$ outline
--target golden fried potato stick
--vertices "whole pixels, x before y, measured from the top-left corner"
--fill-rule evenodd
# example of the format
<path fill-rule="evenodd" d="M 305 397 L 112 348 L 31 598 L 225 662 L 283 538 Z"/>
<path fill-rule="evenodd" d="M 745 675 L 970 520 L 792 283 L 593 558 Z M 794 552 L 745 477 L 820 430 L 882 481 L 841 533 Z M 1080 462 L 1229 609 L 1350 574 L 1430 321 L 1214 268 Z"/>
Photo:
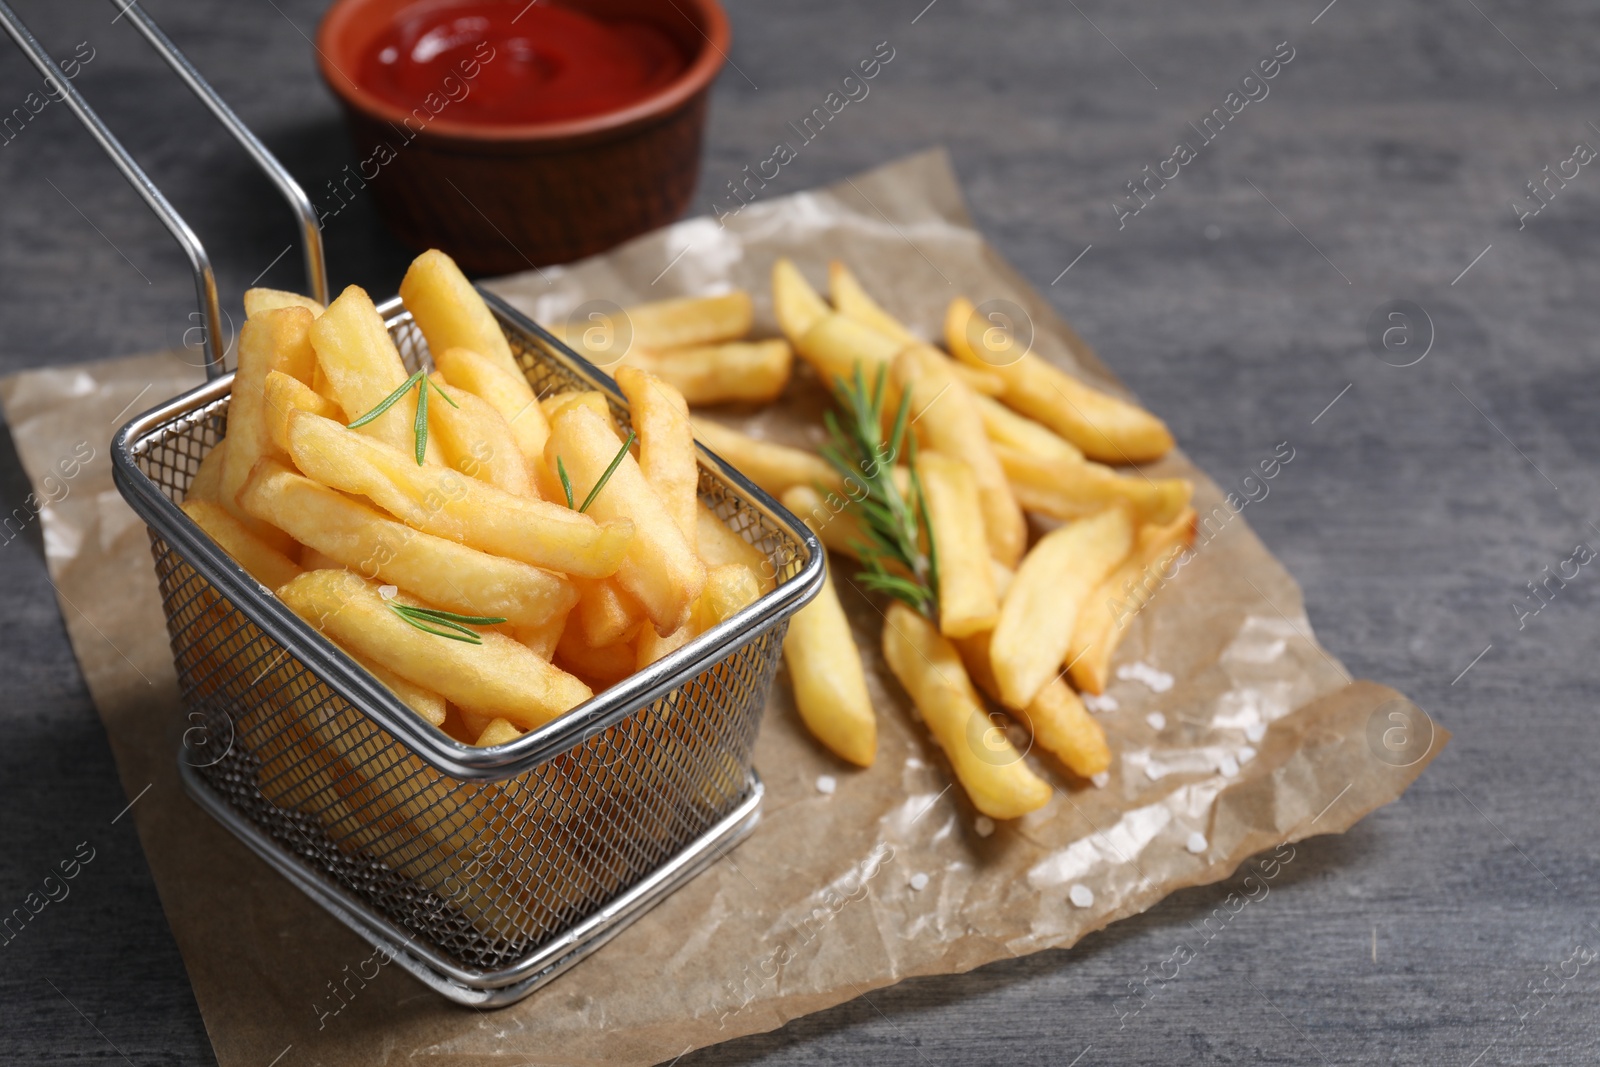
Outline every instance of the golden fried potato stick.
<path fill-rule="evenodd" d="M 1043 537 L 1023 559 L 1004 598 L 991 642 L 991 660 L 1003 704 L 1012 708 L 1026 708 L 1042 688 L 1061 671 L 1082 604 L 1106 576 L 1127 556 L 1133 547 L 1134 526 L 1130 510 L 1121 504 L 1092 516 L 1062 526 Z"/>
<path fill-rule="evenodd" d="M 665 636 L 686 623 L 693 604 L 705 585 L 706 569 L 682 533 L 659 493 L 649 484 L 632 454 L 624 451 L 617 462 L 621 443 L 607 422 L 583 405 L 571 404 L 556 413 L 546 451 L 546 467 L 556 470 L 559 460 L 569 476 L 575 505 L 589 499 L 588 513 L 603 521 L 631 522 L 635 533 L 616 572 L 618 584 L 641 603 L 658 634 Z M 609 469 L 611 473 L 598 492 L 592 492 Z"/>
<path fill-rule="evenodd" d="M 302 544 L 300 548 L 299 561 L 302 570 L 343 569 L 344 565 L 314 548 Z"/>
<path fill-rule="evenodd" d="M 623 364 L 648 371 L 671 383 L 693 405 L 732 403 L 764 404 L 773 401 L 782 393 L 791 376 L 794 355 L 791 345 L 782 338 L 752 342 L 740 341 L 656 351 L 634 346 L 623 359 Z"/>
<path fill-rule="evenodd" d="M 518 626 L 536 626 L 555 616 L 564 616 L 579 599 L 573 582 L 544 569 L 412 529 L 372 507 L 300 475 L 271 459 L 259 463 L 241 496 L 250 513 L 281 523 L 297 540 L 361 576 L 395 585 L 436 606 L 462 614 L 501 617 Z"/>
<path fill-rule="evenodd" d="M 855 320 L 904 345 L 920 343 L 922 339 L 917 337 L 866 292 L 853 272 L 838 259 L 829 263 L 829 288 L 834 306 L 840 314 Z"/>
<path fill-rule="evenodd" d="M 439 250 L 428 250 L 413 260 L 399 287 L 399 294 L 427 343 L 431 353 L 440 353 L 456 347 L 468 349 L 488 359 L 511 377 L 526 379 L 498 322 L 480 295 L 449 256 Z"/>
<path fill-rule="evenodd" d="M 725 621 L 760 598 L 763 591 L 758 575 L 743 563 L 730 563 L 708 568 L 706 585 L 691 614 L 691 627 L 694 633 L 702 633 Z"/>
<path fill-rule="evenodd" d="M 297 576 L 302 570 L 293 560 L 254 534 L 238 519 L 218 504 L 206 500 L 190 499 L 181 504 L 182 510 L 243 569 L 264 586 L 275 589 Z"/>
<path fill-rule="evenodd" d="M 357 286 L 349 286 L 311 326 L 310 335 L 319 366 L 326 375 L 336 401 L 353 421 L 367 415 L 405 382 L 409 375 L 383 321 L 366 292 Z M 409 454 L 415 454 L 415 419 L 418 400 L 417 389 L 410 390 L 380 416 L 355 431 Z M 441 461 L 437 445 L 430 437 L 425 456 L 430 464 Z"/>
<path fill-rule="evenodd" d="M 897 385 L 911 394 L 910 424 L 922 445 L 962 461 L 971 469 L 982 504 L 982 516 L 990 555 L 1011 567 L 1021 558 L 1027 542 L 1026 519 L 986 432 L 972 391 L 950 371 L 945 356 L 925 345 L 912 345 L 896 356 L 892 374 Z"/>
<path fill-rule="evenodd" d="M 871 766 L 875 758 L 877 739 L 876 716 L 862 666 L 861 657 L 831 578 L 831 568 L 818 595 L 793 615 L 782 645 L 797 710 L 810 733 L 840 758 L 862 767 Z"/>
<path fill-rule="evenodd" d="M 247 289 L 243 296 L 243 304 L 248 318 L 253 318 L 264 312 L 287 307 L 300 307 L 311 311 L 314 316 L 319 315 L 324 311 L 323 305 L 312 299 L 299 294 L 262 287 Z"/>
<path fill-rule="evenodd" d="M 834 312 L 827 312 L 794 344 L 798 354 L 811 365 L 826 386 L 832 389 L 837 380 L 852 381 L 858 365 L 869 385 L 875 381 L 880 368 L 890 363 L 905 345 L 856 320 Z"/>
<path fill-rule="evenodd" d="M 952 765 L 956 778 L 978 810 L 993 819 L 1014 819 L 1044 806 L 1051 799 L 1051 787 L 1033 773 L 986 712 L 954 645 L 927 620 L 903 603 L 894 601 L 887 612 L 883 632 L 883 653 L 888 666 L 913 700 L 931 734 Z"/>
<path fill-rule="evenodd" d="M 847 498 L 831 492 L 826 498 L 810 486 L 795 486 L 783 493 L 780 500 L 789 510 L 807 522 L 827 549 L 859 561 L 858 547 L 865 542 L 865 535 L 860 524 L 859 515 Z"/>
<path fill-rule="evenodd" d="M 308 571 L 280 588 L 278 595 L 297 614 L 344 647 L 461 706 L 495 714 L 529 730 L 551 721 L 594 695 L 580 680 L 554 667 L 511 638 L 492 631 L 481 632 L 481 645 L 446 639 L 415 628 L 391 607 L 395 604 L 419 608 L 427 606 L 401 593 L 386 601 L 375 584 L 347 571 Z"/>
<path fill-rule="evenodd" d="M 609 423 L 615 432 L 616 424 L 606 394 L 598 390 L 584 390 L 559 392 L 543 398 L 539 403 L 546 420 L 551 420 L 563 409 L 572 403 L 581 404 Z"/>
<path fill-rule="evenodd" d="M 1023 708 L 1008 709 L 1029 731 L 1039 746 L 1057 756 L 1075 774 L 1088 779 L 1110 767 L 1111 754 L 1102 725 L 1090 716 L 1077 694 L 1059 677 L 1052 680 Z M 983 632 L 956 642 L 964 663 L 977 687 L 997 702 L 1004 704 L 993 672 L 990 647 L 991 633 Z"/>
<path fill-rule="evenodd" d="M 633 425 L 638 435 L 638 463 L 645 478 L 660 496 L 691 549 L 696 549 L 699 470 L 693 428 L 689 420 L 689 408 L 684 396 L 671 384 L 652 374 L 634 367 L 624 366 L 617 370 L 615 379 L 628 401 Z"/>
<path fill-rule="evenodd" d="M 524 732 L 504 718 L 497 718 L 492 720 L 479 735 L 474 743 L 476 747 L 491 747 L 513 741 L 523 736 Z"/>
<path fill-rule="evenodd" d="M 937 452 L 923 451 L 914 463 L 924 490 L 927 514 L 937 548 L 939 629 L 946 637 L 959 638 L 992 629 L 998 616 L 999 606 L 983 524 L 983 509 L 975 479 L 967 463 Z"/>
<path fill-rule="evenodd" d="M 1135 405 L 1078 381 L 1029 351 L 1015 357 L 1009 353 L 985 359 L 967 333 L 976 308 L 966 298 L 958 298 L 950 304 L 946 318 L 946 342 L 952 354 L 966 364 L 995 373 L 1005 382 L 1004 403 L 1043 423 L 1080 448 L 1089 458 L 1106 463 L 1140 463 L 1158 459 L 1173 447 L 1173 437 L 1159 418 Z"/>
<path fill-rule="evenodd" d="M 700 416 L 690 416 L 695 437 L 769 494 L 778 497 L 794 486 L 820 486 L 829 490 L 843 490 L 842 480 L 832 467 L 816 453 L 751 437 L 739 431 Z"/>
<path fill-rule="evenodd" d="M 629 676 L 636 668 L 636 651 L 629 643 L 622 642 L 602 647 L 589 646 L 574 627 L 568 626 L 557 645 L 554 662 L 561 668 L 583 679 L 597 689 L 603 689 Z"/>
<path fill-rule="evenodd" d="M 435 365 L 448 383 L 490 403 L 508 424 L 524 457 L 531 466 L 542 461 L 543 449 L 549 433 L 548 422 L 525 376 L 510 373 L 493 360 L 465 348 L 434 349 Z"/>
<path fill-rule="evenodd" d="M 307 411 L 292 412 L 289 428 L 289 453 L 294 462 L 308 477 L 332 488 L 365 497 L 415 529 L 489 553 L 576 576 L 600 578 L 617 572 L 634 537 L 633 524 L 626 520 L 597 521 L 560 504 L 514 496 L 441 466 L 416 466 L 413 457 Z"/>
<path fill-rule="evenodd" d="M 403 703 L 420 717 L 434 726 L 443 726 L 446 716 L 446 701 L 442 696 L 415 684 L 396 674 L 380 664 L 341 646 L 342 650 L 371 674 Z"/>
<path fill-rule="evenodd" d="M 772 284 L 774 311 L 782 331 L 792 344 L 798 346 L 799 341 L 818 320 L 832 313 L 831 309 L 790 260 L 784 256 L 773 263 Z"/>
<path fill-rule="evenodd" d="M 757 576 L 763 594 L 771 591 L 777 584 L 778 571 L 768 556 L 733 530 L 708 507 L 702 502 L 697 504 L 697 551 L 708 569 L 722 564 L 739 563 L 747 567 Z"/>
<path fill-rule="evenodd" d="M 262 312 L 247 321 L 240 331 L 237 366 L 228 412 L 227 436 L 230 444 L 223 462 L 219 492 L 220 503 L 262 540 L 285 554 L 293 549 L 286 534 L 247 514 L 238 502 L 237 495 L 254 465 L 261 457 L 281 454 L 271 441 L 265 381 L 275 371 L 308 382 L 315 359 L 308 335 L 314 317 L 309 310 L 297 306 Z"/>
<path fill-rule="evenodd" d="M 226 456 L 227 443 L 225 439 L 216 444 L 202 459 L 192 478 L 185 497 L 186 501 L 204 501 L 212 503 L 220 503 L 221 475 Z"/>
<path fill-rule="evenodd" d="M 646 620 L 646 613 L 637 599 L 621 588 L 614 576 L 606 579 L 572 579 L 579 591 L 578 602 L 567 625 L 574 628 L 585 644 L 595 649 L 631 640 Z"/>
<path fill-rule="evenodd" d="M 1094 590 L 1081 606 L 1067 660 L 1073 682 L 1083 692 L 1102 694 L 1109 679 L 1111 660 L 1132 616 L 1144 607 L 1153 589 L 1170 576 L 1165 574 L 1176 558 L 1194 542 L 1196 513 L 1189 507 L 1166 525 L 1147 524 L 1140 529 L 1133 553 Z"/>
<path fill-rule="evenodd" d="M 654 350 L 712 344 L 741 339 L 749 332 L 753 321 L 753 303 L 748 291 L 734 290 L 717 296 L 676 298 L 636 305 L 625 309 L 624 314 L 631 326 L 633 346 Z"/>
<path fill-rule="evenodd" d="M 1036 460 L 1057 464 L 1076 464 L 1085 461 L 1082 451 L 1041 423 L 1013 411 L 1003 403 L 990 397 L 979 395 L 975 399 L 987 435 L 993 443 L 1031 456 Z"/>
<path fill-rule="evenodd" d="M 296 410 L 304 410 L 340 423 L 344 421 L 343 413 L 336 403 L 320 395 L 300 380 L 273 370 L 267 375 L 264 391 L 265 423 L 272 446 L 271 454 L 276 458 L 288 457 L 288 425 L 291 413 Z"/>
<path fill-rule="evenodd" d="M 546 621 L 537 625 L 513 627 L 513 636 L 537 655 L 547 660 L 553 659 L 558 642 L 565 628 L 571 612 L 554 614 Z"/>
<path fill-rule="evenodd" d="M 435 396 L 429 406 L 429 423 L 438 438 L 442 458 L 448 466 L 514 495 L 538 497 L 533 474 L 509 426 L 493 405 L 472 394 L 449 385 L 442 374 L 435 372 L 429 382 L 445 396 Z"/>
<path fill-rule="evenodd" d="M 1150 478 L 1138 473 L 1124 475 L 1107 466 L 1090 461 L 1058 463 L 1003 445 L 993 446 L 1011 488 L 1025 510 L 1065 521 L 1095 513 L 1116 502 L 1127 502 L 1140 522 L 1168 523 L 1187 507 L 1192 497 L 1192 482 L 1181 478 Z"/>

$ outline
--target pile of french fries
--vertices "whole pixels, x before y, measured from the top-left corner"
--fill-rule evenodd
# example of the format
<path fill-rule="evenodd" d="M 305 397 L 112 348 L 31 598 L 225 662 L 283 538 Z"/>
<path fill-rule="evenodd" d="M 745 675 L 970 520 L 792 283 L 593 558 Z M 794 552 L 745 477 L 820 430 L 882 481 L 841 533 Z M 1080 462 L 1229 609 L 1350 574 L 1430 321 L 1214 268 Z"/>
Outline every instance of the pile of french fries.
<path fill-rule="evenodd" d="M 1030 352 L 1014 353 L 1007 338 L 991 352 L 971 301 L 957 298 L 947 310 L 943 350 L 914 334 L 873 299 L 842 263 L 831 264 L 828 303 L 788 260 L 773 267 L 773 305 L 781 330 L 804 362 L 832 389 L 853 381 L 880 381 L 891 396 L 885 413 L 905 401 L 916 452 L 880 457 L 895 466 L 896 483 L 915 489 L 926 520 L 925 537 L 937 559 L 937 610 L 932 614 L 858 590 L 883 611 L 882 652 L 977 810 L 994 819 L 1015 818 L 1046 805 L 1052 788 L 1028 766 L 985 697 L 1030 733 L 1035 744 L 1084 779 L 1106 772 L 1112 758 L 1103 729 L 1085 710 L 1079 692 L 1103 693 L 1113 654 L 1126 629 L 1130 593 L 1192 542 L 1195 521 L 1189 481 L 1115 470 L 1161 458 L 1174 444 L 1166 427 L 1150 413 L 1069 376 Z M 784 646 L 797 707 L 810 732 L 836 755 L 861 767 L 872 764 L 876 749 L 876 718 L 860 657 L 842 609 L 835 576 L 792 621 Z M 751 437 L 702 415 L 693 415 L 695 434 L 704 443 L 807 521 L 830 551 L 858 559 L 870 536 L 862 524 L 865 478 L 813 452 Z M 726 358 L 731 381 L 739 377 L 738 337 L 726 331 L 703 341 L 685 361 L 697 375 Z M 663 377 L 671 377 L 673 354 L 663 350 L 645 360 Z M 765 395 L 701 396 L 701 401 L 760 401 Z"/>
<path fill-rule="evenodd" d="M 303 296 L 263 289 L 248 292 L 225 438 L 202 461 L 181 508 L 235 561 L 374 676 L 416 714 L 464 744 L 500 745 L 543 725 L 733 615 L 772 587 L 767 560 L 699 501 L 696 449 L 685 396 L 671 382 L 639 366 L 621 366 L 615 376 L 629 403 L 631 427 L 619 427 L 602 392 L 565 392 L 536 398 L 491 312 L 450 258 L 433 250 L 414 260 L 399 290 L 433 356 L 434 370 L 410 374 L 368 294 L 353 285 L 325 308 Z M 667 308 L 659 323 L 667 331 L 684 311 Z"/>

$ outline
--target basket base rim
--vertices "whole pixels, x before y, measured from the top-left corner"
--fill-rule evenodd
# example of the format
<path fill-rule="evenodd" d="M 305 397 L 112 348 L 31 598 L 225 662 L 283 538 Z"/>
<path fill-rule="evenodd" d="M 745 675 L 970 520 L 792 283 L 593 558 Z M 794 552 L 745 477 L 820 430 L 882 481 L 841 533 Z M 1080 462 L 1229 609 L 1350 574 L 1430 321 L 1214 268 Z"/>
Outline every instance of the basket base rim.
<path fill-rule="evenodd" d="M 520 1001 L 592 953 L 749 835 L 759 822 L 765 786 L 753 768 L 748 772 L 746 796 L 730 813 L 676 855 L 587 918 L 510 965 L 494 971 L 479 971 L 456 964 L 415 940 L 356 897 L 311 870 L 243 816 L 207 784 L 180 751 L 178 766 L 183 787 L 192 800 L 273 868 L 363 940 L 388 954 L 402 969 L 430 989 L 456 1004 L 481 1009 L 501 1008 Z"/>

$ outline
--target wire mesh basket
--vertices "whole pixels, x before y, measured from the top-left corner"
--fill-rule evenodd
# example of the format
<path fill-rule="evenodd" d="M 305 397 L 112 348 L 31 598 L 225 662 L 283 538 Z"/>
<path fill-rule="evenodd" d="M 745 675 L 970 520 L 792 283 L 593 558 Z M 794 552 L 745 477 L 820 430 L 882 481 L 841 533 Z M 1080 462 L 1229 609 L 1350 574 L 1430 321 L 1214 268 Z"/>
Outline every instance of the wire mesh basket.
<path fill-rule="evenodd" d="M 187 721 L 179 761 L 190 794 L 281 872 L 420 979 L 457 1002 L 493 1007 L 521 998 L 602 943 L 754 826 L 762 794 L 751 755 L 789 617 L 821 587 L 824 563 L 817 540 L 793 516 L 713 454 L 701 449 L 700 499 L 769 561 L 776 588 L 730 619 L 553 722 L 506 745 L 482 749 L 457 743 L 422 720 L 219 550 L 177 507 L 205 454 L 223 438 L 232 378 L 226 374 L 129 422 L 112 442 L 117 487 L 148 526 Z M 493 295 L 484 293 L 536 395 L 572 388 L 604 390 L 620 420 L 628 419 L 624 400 L 608 377 Z M 428 365 L 427 346 L 397 297 L 379 308 L 409 369 Z"/>

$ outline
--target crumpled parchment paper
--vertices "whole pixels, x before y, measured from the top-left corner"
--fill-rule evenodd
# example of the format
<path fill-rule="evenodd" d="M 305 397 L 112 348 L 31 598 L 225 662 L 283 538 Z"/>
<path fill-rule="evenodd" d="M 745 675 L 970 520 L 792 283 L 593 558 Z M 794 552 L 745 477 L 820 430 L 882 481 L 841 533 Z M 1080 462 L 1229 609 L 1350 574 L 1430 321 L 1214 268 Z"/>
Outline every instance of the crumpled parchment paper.
<path fill-rule="evenodd" d="M 568 974 L 516 1006 L 487 1014 L 454 1007 L 417 985 L 270 870 L 183 796 L 174 763 L 183 724 L 144 530 L 111 486 L 108 438 L 132 414 L 199 382 L 200 371 L 169 354 L 23 373 L 0 383 L 0 404 L 34 486 L 49 568 L 77 656 L 109 735 L 128 796 L 151 786 L 132 812 L 222 1067 L 286 1064 L 645 1064 L 671 1060 L 689 1049 L 763 1030 L 913 975 L 961 972 L 1001 958 L 1066 945 L 1183 887 L 1221 880 L 1254 852 L 1314 834 L 1339 832 L 1401 793 L 1447 740 L 1442 728 L 1399 758 L 1380 741 L 1403 697 L 1378 684 L 1353 680 L 1313 639 L 1297 587 L 1203 474 L 1176 452 L 1151 470 L 1194 478 L 1203 525 L 1197 552 L 1136 618 L 1116 663 L 1151 668 L 1110 685 L 1115 708 L 1100 712 L 1117 754 L 1108 786 L 1094 789 L 1039 752 L 1027 758 L 1060 788 L 1046 809 L 991 831 L 965 801 L 878 654 L 880 612 L 846 582 L 841 585 L 881 717 L 878 763 L 860 772 L 831 757 L 803 733 L 780 671 L 755 757 L 768 789 L 762 823 L 751 838 Z M 902 160 L 828 189 L 755 203 L 727 220 L 690 219 L 587 262 L 499 280 L 491 286 L 540 320 L 559 323 L 586 300 L 629 302 L 741 286 L 757 295 L 759 332 L 774 333 L 767 279 L 773 259 L 786 253 L 819 282 L 829 258 L 843 258 L 893 313 L 933 338 L 952 294 L 1014 301 L 1032 317 L 1036 351 L 1105 388 L 1119 388 L 1082 342 L 973 231 L 947 160 L 937 151 Z M 814 444 L 821 388 L 799 372 L 790 404 L 730 418 L 772 438 Z M 1068 900 L 1075 884 L 1093 891 L 1087 908 Z"/>

